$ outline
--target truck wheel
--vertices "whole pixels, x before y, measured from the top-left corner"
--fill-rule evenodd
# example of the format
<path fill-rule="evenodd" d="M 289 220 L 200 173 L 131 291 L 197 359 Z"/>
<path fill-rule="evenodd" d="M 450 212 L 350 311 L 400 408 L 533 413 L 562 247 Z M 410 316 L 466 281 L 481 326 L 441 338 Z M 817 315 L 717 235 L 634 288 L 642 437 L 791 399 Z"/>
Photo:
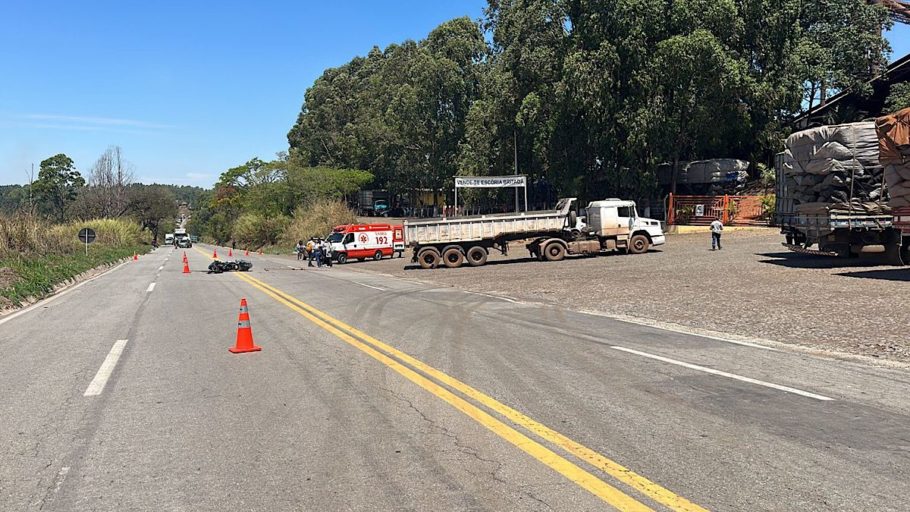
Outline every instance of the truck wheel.
<path fill-rule="evenodd" d="M 460 248 L 454 247 L 450 247 L 443 252 L 442 257 L 443 262 L 446 267 L 453 268 L 458 268 L 463 264 L 464 260 L 464 255 Z"/>
<path fill-rule="evenodd" d="M 382 252 L 379 250 L 378 250 L 374 253 L 373 258 L 376 261 L 378 261 L 382 259 Z"/>
<path fill-rule="evenodd" d="M 467 252 L 466 258 L 468 262 L 471 266 L 481 266 L 485 264 L 488 257 L 488 253 L 486 249 L 480 246 L 472 246 Z"/>
<path fill-rule="evenodd" d="M 339 253 L 336 257 L 337 262 L 340 264 L 345 264 L 347 261 L 347 257 L 346 253 Z"/>
<path fill-rule="evenodd" d="M 565 258 L 566 251 L 565 247 L 561 244 L 557 242 L 552 242 L 545 246 L 543 251 L 543 255 L 547 261 L 559 261 Z"/>
<path fill-rule="evenodd" d="M 428 269 L 435 268 L 439 263 L 441 257 L 439 251 L 434 248 L 427 248 L 420 251 L 417 258 L 421 268 Z"/>
<path fill-rule="evenodd" d="M 650 244 L 647 237 L 639 234 L 632 237 L 629 242 L 628 252 L 632 254 L 641 254 L 647 252 Z"/>

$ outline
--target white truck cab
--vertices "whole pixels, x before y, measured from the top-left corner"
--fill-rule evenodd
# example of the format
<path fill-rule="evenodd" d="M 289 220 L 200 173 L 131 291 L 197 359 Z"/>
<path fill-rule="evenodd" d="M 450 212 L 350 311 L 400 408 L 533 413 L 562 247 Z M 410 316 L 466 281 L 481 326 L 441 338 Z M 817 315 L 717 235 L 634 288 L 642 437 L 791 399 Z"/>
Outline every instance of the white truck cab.
<path fill-rule="evenodd" d="M 615 237 L 619 240 L 630 240 L 637 236 L 645 236 L 648 240 L 648 245 L 656 246 L 665 244 L 666 240 L 660 221 L 638 216 L 636 205 L 634 201 L 612 198 L 589 203 L 586 209 L 586 222 L 589 230 L 601 237 Z"/>

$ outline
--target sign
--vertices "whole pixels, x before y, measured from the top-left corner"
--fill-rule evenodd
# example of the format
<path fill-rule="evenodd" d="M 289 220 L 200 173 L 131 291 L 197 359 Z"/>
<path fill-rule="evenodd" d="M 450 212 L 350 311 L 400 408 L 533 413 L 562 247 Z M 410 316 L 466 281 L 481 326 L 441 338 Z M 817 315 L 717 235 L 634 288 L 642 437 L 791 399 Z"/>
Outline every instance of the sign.
<path fill-rule="evenodd" d="M 96 237 L 96 234 L 94 230 L 90 228 L 83 228 L 79 231 L 78 236 L 79 240 L 85 244 L 89 244 L 95 241 Z"/>
<path fill-rule="evenodd" d="M 695 210 L 694 215 L 697 217 L 702 217 L 704 216 L 705 208 L 704 204 L 698 204 L 696 205 L 695 206 Z"/>
<path fill-rule="evenodd" d="M 499 176 L 497 177 L 455 177 L 455 186 L 463 188 L 481 188 L 526 187 L 526 176 Z"/>

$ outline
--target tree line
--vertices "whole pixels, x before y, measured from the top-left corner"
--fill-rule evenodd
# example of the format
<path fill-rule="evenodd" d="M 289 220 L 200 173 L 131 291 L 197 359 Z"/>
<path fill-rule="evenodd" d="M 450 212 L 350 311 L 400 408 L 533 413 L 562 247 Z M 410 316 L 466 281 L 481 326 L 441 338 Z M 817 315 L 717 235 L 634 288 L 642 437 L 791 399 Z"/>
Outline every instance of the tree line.
<path fill-rule="evenodd" d="M 533 183 L 550 183 L 562 194 L 589 198 L 609 196 L 654 197 L 656 166 L 671 163 L 676 177 L 681 161 L 728 156 L 770 165 L 793 119 L 842 90 L 867 91 L 869 80 L 884 70 L 890 50 L 881 32 L 890 24 L 885 8 L 862 0 L 803 1 L 799 0 L 490 0 L 481 20 L 458 18 L 441 24 L 421 40 L 377 47 L 341 66 L 326 70 L 306 92 L 303 107 L 288 134 L 290 157 L 304 166 L 361 169 L 373 174 L 376 187 L 403 194 L 416 190 L 449 191 L 454 175 L 527 174 Z"/>
<path fill-rule="evenodd" d="M 0 187 L 0 214 L 9 215 L 24 211 L 36 215 L 41 215 L 56 223 L 79 220 L 131 218 L 150 232 L 153 238 L 158 239 L 161 230 L 172 228 L 179 202 L 185 202 L 191 205 L 200 199 L 204 189 L 196 187 L 152 184 L 148 185 L 134 182 L 133 166 L 123 157 L 121 148 L 112 145 L 99 157 L 85 177 L 77 170 L 74 160 L 62 153 L 50 157 L 40 162 L 37 180 L 24 186 L 14 185 Z"/>

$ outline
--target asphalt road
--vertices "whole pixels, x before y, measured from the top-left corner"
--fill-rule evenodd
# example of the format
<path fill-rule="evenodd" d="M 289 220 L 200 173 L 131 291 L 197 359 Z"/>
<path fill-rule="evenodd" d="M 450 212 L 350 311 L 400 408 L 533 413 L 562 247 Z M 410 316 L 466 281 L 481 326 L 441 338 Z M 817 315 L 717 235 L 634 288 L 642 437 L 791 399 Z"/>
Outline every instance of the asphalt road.
<path fill-rule="evenodd" d="M 181 251 L 163 247 L 14 317 L 0 318 L 0 510 L 222 511 L 257 510 L 906 510 L 910 479 L 910 373 L 661 330 L 590 315 L 346 269 L 307 269 L 281 258 L 254 255 L 251 273 L 206 275 L 210 247 L 186 250 L 193 273 L 182 274 Z M 240 298 L 248 298 L 257 353 L 232 355 Z"/>

